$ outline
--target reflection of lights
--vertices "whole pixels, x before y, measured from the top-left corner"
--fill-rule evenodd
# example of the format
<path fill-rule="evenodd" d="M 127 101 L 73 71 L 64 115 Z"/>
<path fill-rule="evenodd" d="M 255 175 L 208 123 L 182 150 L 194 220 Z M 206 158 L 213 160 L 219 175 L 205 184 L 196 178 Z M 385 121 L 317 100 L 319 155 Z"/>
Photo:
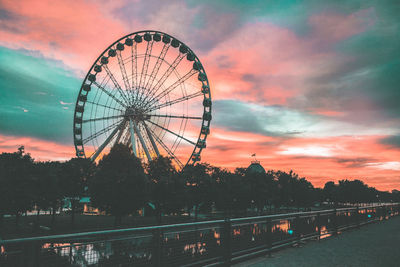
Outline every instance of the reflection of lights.
<path fill-rule="evenodd" d="M 219 233 L 215 231 L 214 232 L 214 238 L 217 239 L 217 243 L 219 246 L 221 241 L 220 240 L 220 233 Z"/>
<path fill-rule="evenodd" d="M 371 218 L 371 214 L 368 214 L 368 218 Z"/>
<path fill-rule="evenodd" d="M 294 232 L 292 229 L 289 229 L 288 232 L 288 234 L 292 235 Z"/>
<path fill-rule="evenodd" d="M 215 231 L 214 233 L 214 237 L 215 239 L 219 239 L 220 237 L 220 233 L 219 233 Z"/>

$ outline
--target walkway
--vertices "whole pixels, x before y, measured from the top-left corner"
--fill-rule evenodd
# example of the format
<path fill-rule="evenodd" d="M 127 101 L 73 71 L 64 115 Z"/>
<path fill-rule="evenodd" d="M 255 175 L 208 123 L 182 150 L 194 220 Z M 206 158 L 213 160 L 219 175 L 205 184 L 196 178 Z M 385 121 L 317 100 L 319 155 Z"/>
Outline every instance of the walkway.
<path fill-rule="evenodd" d="M 299 248 L 289 248 L 273 253 L 271 258 L 266 257 L 258 258 L 241 263 L 234 266 L 240 267 L 249 266 L 254 267 L 271 267 L 302 266 L 306 267 L 315 266 L 327 266 L 354 267 L 358 266 L 369 267 L 380 267 L 400 266 L 400 215 L 386 221 L 364 226 L 359 229 L 350 230 L 336 237 L 327 238 L 320 241 L 311 241 Z"/>

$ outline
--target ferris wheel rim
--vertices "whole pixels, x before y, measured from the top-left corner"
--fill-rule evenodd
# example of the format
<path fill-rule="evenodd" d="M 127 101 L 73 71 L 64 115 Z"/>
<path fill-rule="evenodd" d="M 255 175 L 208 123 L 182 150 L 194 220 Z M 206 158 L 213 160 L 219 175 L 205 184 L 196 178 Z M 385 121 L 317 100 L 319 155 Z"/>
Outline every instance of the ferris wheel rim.
<path fill-rule="evenodd" d="M 80 98 L 83 94 L 84 88 L 87 84 L 92 85 L 94 81 L 88 83 L 90 75 L 92 74 L 96 65 L 104 55 L 123 40 L 142 34 L 151 34 L 153 37 L 156 33 L 162 36 L 168 36 L 171 40 L 175 40 L 179 42 L 179 46 L 174 48 L 177 48 L 182 45 L 187 48 L 187 52 L 183 53 L 183 57 L 189 54 L 193 55 L 193 61 L 199 65 L 198 74 L 204 73 L 202 81 L 201 79 L 202 87 L 200 96 L 203 95 L 203 99 L 207 99 L 211 102 L 211 94 L 209 82 L 204 68 L 198 56 L 183 42 L 169 34 L 160 31 L 150 30 L 143 30 L 128 34 L 120 38 L 107 47 L 97 58 L 90 67 L 81 85 L 75 105 L 73 125 L 74 146 L 78 157 L 82 157 L 87 158 L 87 156 L 83 142 L 82 127 L 83 129 L 83 111 L 79 112 L 79 106 Z M 211 104 L 208 106 L 203 105 L 203 113 L 200 132 L 194 145 L 194 148 L 187 161 L 182 167 L 182 168 L 191 162 L 191 160 L 196 163 L 195 157 L 200 155 L 205 146 L 201 145 L 205 142 L 209 134 L 209 128 L 211 120 Z M 115 102 L 121 104 L 120 108 L 124 108 L 123 101 L 118 101 L 113 98 Z M 99 147 L 97 147 L 92 155 L 95 154 Z M 83 102 L 83 108 L 86 104 L 87 100 Z M 209 118 L 205 116 L 207 112 L 210 116 Z M 113 126 L 114 131 L 119 128 Z M 90 93 L 87 90 L 85 97 Z M 146 129 L 146 124 L 143 120 L 144 127 Z M 186 139 L 180 138 L 179 142 Z M 149 107 L 150 109 L 154 108 L 154 105 Z M 81 131 L 80 135 L 75 133 Z M 203 87 L 208 89 L 203 91 Z M 184 119 L 184 115 L 180 118 Z M 134 41 L 136 46 L 138 44 Z M 145 35 L 141 35 L 142 38 Z M 181 54 L 180 50 L 178 54 Z M 96 71 L 94 75 L 97 75 Z M 146 77 L 144 82 L 146 83 Z M 158 105 L 162 107 L 162 104 Z M 123 122 L 126 119 L 122 119 Z M 122 123 L 120 120 L 118 123 Z M 204 142 L 200 144 L 200 141 Z M 156 136 L 153 132 L 154 137 Z M 116 104 L 114 104 L 114 109 Z M 149 111 L 154 111 L 155 109 Z M 175 139 L 175 141 L 179 139 Z M 167 154 L 169 154 L 167 150 Z M 133 77 L 132 82 L 133 84 Z"/>

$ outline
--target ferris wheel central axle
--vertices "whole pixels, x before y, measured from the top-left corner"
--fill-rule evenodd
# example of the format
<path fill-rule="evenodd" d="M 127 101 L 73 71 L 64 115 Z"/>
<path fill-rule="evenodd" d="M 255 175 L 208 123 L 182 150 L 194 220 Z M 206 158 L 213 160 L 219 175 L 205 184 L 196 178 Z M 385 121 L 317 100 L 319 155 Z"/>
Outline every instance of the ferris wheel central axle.
<path fill-rule="evenodd" d="M 128 107 L 125 112 L 125 119 L 130 120 L 132 119 L 133 120 L 137 122 L 148 120 L 151 118 L 151 115 L 145 114 L 142 109 L 134 107 Z"/>

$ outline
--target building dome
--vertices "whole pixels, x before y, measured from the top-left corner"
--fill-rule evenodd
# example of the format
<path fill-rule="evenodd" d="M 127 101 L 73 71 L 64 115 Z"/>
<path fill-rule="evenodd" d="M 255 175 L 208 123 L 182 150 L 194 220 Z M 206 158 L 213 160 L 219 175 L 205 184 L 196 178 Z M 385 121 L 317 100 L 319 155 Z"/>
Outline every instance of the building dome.
<path fill-rule="evenodd" d="M 263 168 L 259 161 L 255 160 L 256 161 L 252 161 L 249 167 L 247 168 L 246 173 L 251 174 L 261 173 L 264 174 L 266 173 L 265 169 Z"/>

